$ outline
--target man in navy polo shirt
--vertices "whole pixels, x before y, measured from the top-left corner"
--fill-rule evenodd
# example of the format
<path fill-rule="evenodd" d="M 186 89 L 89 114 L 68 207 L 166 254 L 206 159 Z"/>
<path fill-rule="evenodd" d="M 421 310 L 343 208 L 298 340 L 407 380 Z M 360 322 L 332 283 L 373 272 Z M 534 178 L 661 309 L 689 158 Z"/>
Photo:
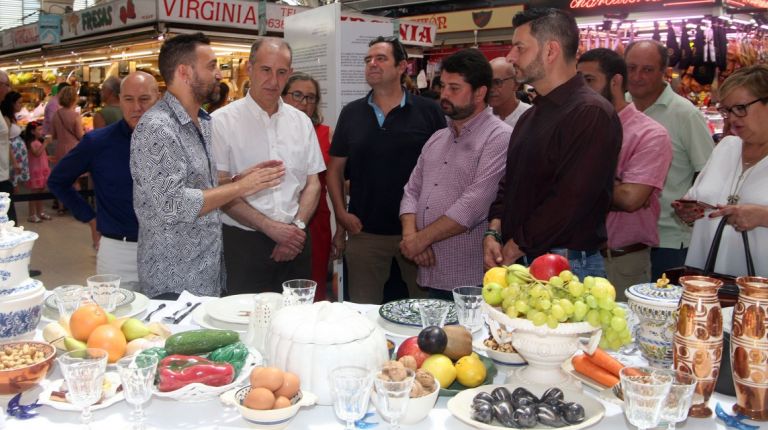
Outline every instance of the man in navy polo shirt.
<path fill-rule="evenodd" d="M 403 280 L 407 283 L 410 297 L 423 297 L 427 293 L 416 285 L 416 264 L 403 257 L 399 250 L 402 233 L 399 217 L 399 208 L 405 186 L 427 139 L 436 131 L 447 126 L 442 110 L 435 101 L 408 93 L 402 85 L 407 64 L 407 54 L 401 43 L 395 38 L 380 37 L 371 41 L 365 60 L 365 78 L 372 91 L 365 97 L 349 103 L 341 111 L 331 146 L 327 177 L 327 185 L 338 223 L 349 233 L 346 254 L 348 269 L 347 283 L 350 298 L 353 302 L 380 304 L 383 299 L 383 287 L 389 275 L 392 257 L 396 258 Z M 344 194 L 345 172 L 350 182 L 350 200 L 347 208 Z"/>
<path fill-rule="evenodd" d="M 150 74 L 135 71 L 123 80 L 120 87 L 120 103 L 123 119 L 106 127 L 88 133 L 53 169 L 48 180 L 48 188 L 72 213 L 75 218 L 90 225 L 94 247 L 98 249 L 97 260 L 97 272 L 121 275 L 121 285 L 129 287 L 138 282 L 137 265 L 137 246 L 138 224 L 132 201 L 133 185 L 129 164 L 131 136 L 136 125 L 143 114 L 156 103 L 159 97 L 157 82 Z M 96 212 L 71 185 L 84 173 L 90 173 L 94 182 L 97 208 Z"/>

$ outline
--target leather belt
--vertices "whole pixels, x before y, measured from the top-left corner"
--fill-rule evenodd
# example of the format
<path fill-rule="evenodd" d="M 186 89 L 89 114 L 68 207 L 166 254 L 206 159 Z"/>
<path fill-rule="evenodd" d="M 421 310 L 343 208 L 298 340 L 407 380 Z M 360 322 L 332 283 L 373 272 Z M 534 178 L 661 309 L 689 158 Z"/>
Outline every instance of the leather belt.
<path fill-rule="evenodd" d="M 137 242 L 137 237 L 133 237 L 121 236 L 116 235 L 102 234 L 102 236 L 111 239 L 124 242 Z"/>
<path fill-rule="evenodd" d="M 605 257 L 615 258 L 643 250 L 648 248 L 649 246 L 645 244 L 641 243 L 635 243 L 615 249 L 603 249 L 599 252 Z"/>

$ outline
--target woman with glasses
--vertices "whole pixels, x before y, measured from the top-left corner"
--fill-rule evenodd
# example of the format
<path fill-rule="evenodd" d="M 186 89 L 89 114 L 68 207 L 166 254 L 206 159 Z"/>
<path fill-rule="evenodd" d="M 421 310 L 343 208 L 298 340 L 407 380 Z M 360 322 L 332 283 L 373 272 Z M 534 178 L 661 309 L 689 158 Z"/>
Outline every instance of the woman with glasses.
<path fill-rule="evenodd" d="M 284 88 L 282 96 L 284 102 L 307 114 L 313 122 L 324 161 L 327 165 L 329 161 L 329 151 L 331 139 L 331 130 L 329 126 L 322 124 L 322 118 L 318 106 L 321 99 L 320 90 L 318 82 L 308 74 L 297 72 L 290 76 Z M 321 193 L 317 208 L 308 226 L 311 238 L 312 278 L 320 287 L 327 286 L 328 268 L 332 250 L 331 235 L 330 212 L 327 202 L 326 172 L 320 172 L 319 177 L 321 184 Z M 339 258 L 344 246 L 343 230 L 337 228 L 333 240 L 333 259 Z M 326 300 L 326 288 L 317 288 L 315 295 L 315 301 Z"/>
<path fill-rule="evenodd" d="M 703 268 L 718 225 L 724 216 L 728 225 L 724 229 L 714 271 L 718 273 L 739 276 L 747 274 L 745 251 L 741 233 L 746 231 L 757 276 L 768 276 L 768 191 L 768 135 L 768 65 L 756 65 L 739 69 L 727 78 L 720 88 L 720 104 L 717 111 L 728 121 L 732 135 L 726 137 L 716 146 L 707 163 L 684 198 L 671 203 L 676 213 L 683 221 L 693 223 L 693 233 L 685 265 Z"/>

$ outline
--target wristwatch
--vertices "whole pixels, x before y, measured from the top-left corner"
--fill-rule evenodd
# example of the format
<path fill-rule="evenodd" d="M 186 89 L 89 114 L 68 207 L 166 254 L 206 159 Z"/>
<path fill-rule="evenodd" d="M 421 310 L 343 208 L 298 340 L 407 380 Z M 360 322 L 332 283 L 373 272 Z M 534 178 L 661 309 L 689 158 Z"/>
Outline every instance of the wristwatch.
<path fill-rule="evenodd" d="M 305 223 L 301 220 L 297 218 L 292 221 L 292 224 L 298 227 L 299 229 L 304 230 L 306 227 Z"/>

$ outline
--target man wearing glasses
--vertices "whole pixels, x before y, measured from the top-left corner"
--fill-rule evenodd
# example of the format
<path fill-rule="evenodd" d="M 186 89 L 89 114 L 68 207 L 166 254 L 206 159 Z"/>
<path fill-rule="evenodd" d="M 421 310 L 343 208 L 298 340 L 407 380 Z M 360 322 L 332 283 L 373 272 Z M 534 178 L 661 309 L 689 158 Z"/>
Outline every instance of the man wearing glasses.
<path fill-rule="evenodd" d="M 407 55 L 403 46 L 397 39 L 380 37 L 371 41 L 365 60 L 365 78 L 372 91 L 366 96 L 347 104 L 341 111 L 331 146 L 327 185 L 337 220 L 349 233 L 346 255 L 350 299 L 354 302 L 380 304 L 383 299 L 383 289 L 389 275 L 392 258 L 396 258 L 403 279 L 408 286 L 410 297 L 419 297 L 427 294 L 416 285 L 416 264 L 406 259 L 399 250 L 402 233 L 399 212 L 403 191 L 425 143 L 434 132 L 446 126 L 443 112 L 434 100 L 409 94 L 402 85 L 407 64 Z M 345 173 L 350 182 L 349 208 L 346 204 L 344 190 Z"/>
<path fill-rule="evenodd" d="M 8 124 L 0 117 L 0 192 L 4 192 L 12 194 L 14 186 L 10 180 L 10 153 L 9 130 Z M 2 101 L 11 89 L 11 85 L 9 77 L 5 71 L 0 70 L 0 101 Z M 15 222 L 17 222 L 14 204 L 12 202 L 7 213 L 9 219 Z"/>
<path fill-rule="evenodd" d="M 248 95 L 213 112 L 213 153 L 221 181 L 238 180 L 236 174 L 258 163 L 282 163 L 285 167 L 285 175 L 280 185 L 231 202 L 223 207 L 223 246 L 227 277 L 227 295 L 271 291 L 282 292 L 282 282 L 292 279 L 311 279 L 311 252 L 310 239 L 306 227 L 317 205 L 320 193 L 319 173 L 326 169 L 312 122 L 307 115 L 282 101 L 281 95 L 291 73 L 292 52 L 290 46 L 282 39 L 260 38 L 252 45 L 248 65 L 250 84 Z"/>
<path fill-rule="evenodd" d="M 708 130 L 705 119 L 701 112 L 687 100 L 675 93 L 664 78 L 668 57 L 667 48 L 655 41 L 642 41 L 629 44 L 625 53 L 628 75 L 628 91 L 635 106 L 639 110 L 665 127 L 670 135 L 673 151 L 671 166 L 668 172 L 660 200 L 661 211 L 658 223 L 660 244 L 651 250 L 651 279 L 657 279 L 667 269 L 684 265 L 691 236 L 691 228 L 674 214 L 671 202 L 681 198 L 691 186 L 696 175 L 704 166 L 714 146 L 714 142 Z"/>
<path fill-rule="evenodd" d="M 490 63 L 493 73 L 492 85 L 489 92 L 488 104 L 493 108 L 493 113 L 498 116 L 505 122 L 514 128 L 521 115 L 532 106 L 531 105 L 518 100 L 516 92 L 520 85 L 514 80 L 514 66 L 503 57 L 497 57 L 490 61 Z"/>

